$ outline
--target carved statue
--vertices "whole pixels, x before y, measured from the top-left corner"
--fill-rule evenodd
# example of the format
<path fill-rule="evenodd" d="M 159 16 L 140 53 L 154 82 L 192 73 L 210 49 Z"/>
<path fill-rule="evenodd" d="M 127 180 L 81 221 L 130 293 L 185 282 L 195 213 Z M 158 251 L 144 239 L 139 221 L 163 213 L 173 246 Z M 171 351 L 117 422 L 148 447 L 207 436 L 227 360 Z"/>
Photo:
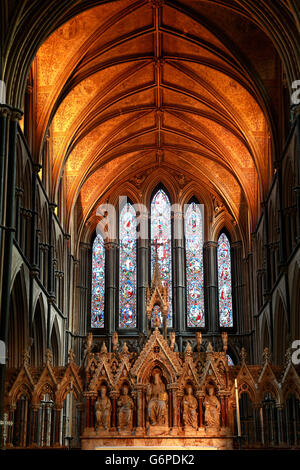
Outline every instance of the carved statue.
<path fill-rule="evenodd" d="M 118 348 L 118 334 L 119 333 L 115 332 L 113 334 L 112 344 L 113 342 L 112 348 L 113 352 L 116 352 Z"/>
<path fill-rule="evenodd" d="M 211 386 L 208 389 L 208 393 L 205 398 L 203 403 L 205 408 L 205 423 L 207 427 L 219 429 L 220 425 L 220 403 L 217 397 L 215 396 L 214 392 L 214 388 L 215 387 Z"/>
<path fill-rule="evenodd" d="M 226 353 L 227 352 L 228 342 L 228 333 L 226 332 L 222 332 L 221 336 L 222 336 L 223 347 L 223 351 Z"/>
<path fill-rule="evenodd" d="M 166 391 L 165 386 L 160 377 L 161 373 L 160 369 L 153 369 L 153 383 L 149 384 L 147 389 L 146 398 L 148 404 L 147 408 L 147 412 L 149 423 L 153 426 L 162 426 L 167 425 L 167 413 L 168 395 Z"/>
<path fill-rule="evenodd" d="M 178 352 L 178 347 L 176 342 L 175 339 L 176 338 L 175 331 L 171 331 L 169 335 L 169 345 L 171 350 L 175 352 Z"/>
<path fill-rule="evenodd" d="M 200 352 L 201 351 L 202 339 L 202 333 L 198 331 L 196 333 L 196 348 L 197 352 Z"/>
<path fill-rule="evenodd" d="M 111 408 L 111 402 L 108 396 L 107 395 L 107 390 L 106 386 L 101 386 L 100 391 L 100 396 L 97 400 L 95 404 L 96 420 L 96 429 L 100 427 L 101 428 L 102 427 L 106 430 L 108 430 L 110 426 Z"/>
<path fill-rule="evenodd" d="M 193 395 L 193 391 L 192 386 L 188 385 L 186 388 L 186 393 L 183 398 L 182 402 L 183 422 L 184 426 L 187 427 L 191 427 L 195 429 L 197 429 L 197 400 Z"/>
<path fill-rule="evenodd" d="M 133 412 L 134 404 L 132 399 L 128 394 L 128 386 L 124 385 L 121 390 L 121 394 L 117 402 L 118 412 L 118 426 L 121 430 L 123 428 L 130 429 L 132 428 L 132 424 Z"/>
<path fill-rule="evenodd" d="M 83 366 L 86 367 L 88 362 L 88 357 L 92 350 L 93 341 L 93 337 L 92 333 L 88 333 L 83 345 L 83 349 L 82 356 Z"/>
<path fill-rule="evenodd" d="M 92 348 L 93 340 L 93 336 L 91 332 L 87 334 L 86 344 L 87 352 L 90 353 Z"/>

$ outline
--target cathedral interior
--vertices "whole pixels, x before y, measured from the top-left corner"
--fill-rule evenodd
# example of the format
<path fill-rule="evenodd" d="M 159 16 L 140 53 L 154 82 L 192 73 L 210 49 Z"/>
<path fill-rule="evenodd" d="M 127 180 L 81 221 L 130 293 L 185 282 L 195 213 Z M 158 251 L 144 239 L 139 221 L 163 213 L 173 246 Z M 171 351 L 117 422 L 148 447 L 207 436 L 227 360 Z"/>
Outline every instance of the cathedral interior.
<path fill-rule="evenodd" d="M 1 445 L 8 449 L 56 449 L 60 448 L 93 449 L 105 446 L 160 446 L 229 449 L 295 449 L 300 448 L 300 12 L 299 0 L 110 0 L 12 0 L 1 2 L 0 115 L 0 425 Z"/>

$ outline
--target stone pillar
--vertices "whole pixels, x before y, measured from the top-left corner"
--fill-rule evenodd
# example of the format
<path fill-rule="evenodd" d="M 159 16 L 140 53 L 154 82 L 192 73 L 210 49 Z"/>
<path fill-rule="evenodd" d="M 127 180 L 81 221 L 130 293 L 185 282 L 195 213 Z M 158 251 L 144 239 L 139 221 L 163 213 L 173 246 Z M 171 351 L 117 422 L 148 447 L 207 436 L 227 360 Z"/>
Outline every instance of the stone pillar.
<path fill-rule="evenodd" d="M 40 407 L 39 403 L 34 405 L 32 405 L 32 418 L 31 437 L 31 445 L 33 446 L 37 446 L 37 436 L 38 418 L 38 414 Z"/>
<path fill-rule="evenodd" d="M 142 385 L 136 385 L 135 390 L 135 391 L 137 395 L 137 410 L 136 408 L 137 417 L 136 422 L 137 420 L 137 431 L 141 430 L 143 427 L 143 412 L 144 414 L 143 405 L 143 398 L 144 386 Z"/>
<path fill-rule="evenodd" d="M 15 237 L 19 244 L 20 236 L 20 219 L 21 203 L 24 191 L 22 188 L 16 188 L 16 228 Z"/>
<path fill-rule="evenodd" d="M 229 415 L 228 404 L 228 396 L 226 396 L 225 399 L 225 427 L 228 427 L 229 425 L 229 418 L 228 413 Z"/>
<path fill-rule="evenodd" d="M 95 407 L 96 396 L 93 395 L 90 399 L 90 427 L 94 428 L 95 426 L 95 416 L 94 405 Z"/>
<path fill-rule="evenodd" d="M 277 405 L 277 414 L 278 438 L 278 442 L 279 446 L 282 446 L 284 443 L 283 424 L 283 414 L 284 406 L 282 405 Z"/>
<path fill-rule="evenodd" d="M 183 390 L 178 389 L 176 393 L 177 395 L 177 426 L 179 429 L 182 425 L 181 420 L 181 405 L 182 399 L 184 395 L 184 394 Z"/>
<path fill-rule="evenodd" d="M 117 421 L 117 416 L 116 403 L 118 396 L 118 392 L 113 390 L 109 394 L 110 400 L 111 398 L 112 406 L 111 424 L 111 428 L 114 432 L 116 429 L 118 424 Z"/>
<path fill-rule="evenodd" d="M 137 242 L 137 281 L 137 310 L 138 314 L 137 321 L 137 326 L 139 330 L 146 335 L 147 333 L 147 326 L 146 303 L 146 292 L 147 286 L 149 282 L 148 275 L 148 241 L 144 239 L 138 239 Z"/>
<path fill-rule="evenodd" d="M 117 325 L 118 325 L 117 311 L 116 307 L 117 291 L 117 271 L 116 271 L 118 251 L 118 244 L 112 241 L 108 241 L 104 243 L 105 249 L 105 262 L 106 266 L 105 293 L 106 297 L 105 306 L 105 330 L 107 333 L 109 338 L 108 351 L 111 351 L 111 344 L 112 334 L 115 329 L 115 320 Z"/>
<path fill-rule="evenodd" d="M 208 325 L 208 329 L 210 333 L 215 334 L 219 331 L 218 301 L 218 295 L 217 272 L 217 242 L 211 241 L 207 241 L 204 245 L 204 262 L 205 270 L 204 275 L 207 304 L 208 318 L 207 317 Z"/>
<path fill-rule="evenodd" d="M 7 105 L 0 105 L 0 246 L 2 251 L 0 254 L 0 272 L 1 284 L 0 289 L 1 307 L 0 330 L 0 340 L 7 345 L 8 337 L 9 320 L 10 298 L 10 290 L 13 242 L 15 229 L 15 210 L 16 172 L 16 153 L 17 131 L 18 122 L 21 118 L 22 112 Z M 3 416 L 6 364 L 0 364 L 0 420 Z"/>
<path fill-rule="evenodd" d="M 234 325 L 236 325 L 237 331 L 239 333 L 243 333 L 245 330 L 244 318 L 248 308 L 245 313 L 244 296 L 244 292 L 243 271 L 242 267 L 243 265 L 243 261 L 242 242 L 238 241 L 231 244 L 231 250 L 232 258 L 231 256 L 232 276 L 232 295 L 234 315 Z"/>
<path fill-rule="evenodd" d="M 168 391 L 170 392 L 169 395 L 169 402 L 168 407 L 170 411 L 170 419 L 169 423 L 170 427 L 175 428 L 175 430 L 178 426 L 178 415 L 177 394 L 178 386 L 176 383 L 172 383 L 167 386 Z"/>
<path fill-rule="evenodd" d="M 55 428 L 54 441 L 54 445 L 55 447 L 59 447 L 60 445 L 60 435 L 61 421 L 61 417 L 62 407 L 60 406 L 56 406 L 55 411 Z"/>
<path fill-rule="evenodd" d="M 84 392 L 84 396 L 86 399 L 86 408 L 85 406 L 86 412 L 86 423 L 85 421 L 86 428 L 90 428 L 94 427 L 94 404 L 97 397 L 97 393 L 95 392 Z"/>
<path fill-rule="evenodd" d="M 76 407 L 78 411 L 78 431 L 79 437 L 82 435 L 83 431 L 83 417 L 85 408 L 83 403 L 81 402 L 79 403 L 77 403 Z"/>
<path fill-rule="evenodd" d="M 86 400 L 86 428 L 89 428 L 90 426 L 90 398 L 89 396 Z"/>
<path fill-rule="evenodd" d="M 221 395 L 220 394 L 221 408 L 221 426 L 222 428 L 225 427 L 225 397 Z"/>
<path fill-rule="evenodd" d="M 197 391 L 196 394 L 198 401 L 198 406 L 199 410 L 198 415 L 198 423 L 199 429 L 203 428 L 204 424 L 203 419 L 203 400 L 205 396 L 205 393 L 201 391 Z"/>
<path fill-rule="evenodd" d="M 180 345 L 182 342 L 182 332 L 186 330 L 186 306 L 185 297 L 186 293 L 185 284 L 185 251 L 184 247 L 183 224 L 183 214 L 180 210 L 174 213 L 174 245 L 173 256 L 174 270 L 173 268 L 174 276 L 174 327 L 177 335 L 180 339 Z"/>

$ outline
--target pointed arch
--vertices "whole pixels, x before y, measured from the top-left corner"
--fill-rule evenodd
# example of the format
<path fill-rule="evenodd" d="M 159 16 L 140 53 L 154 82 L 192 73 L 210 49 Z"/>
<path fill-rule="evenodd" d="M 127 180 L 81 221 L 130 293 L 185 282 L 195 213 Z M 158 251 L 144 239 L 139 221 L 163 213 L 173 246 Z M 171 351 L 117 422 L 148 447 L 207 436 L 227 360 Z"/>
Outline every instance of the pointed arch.
<path fill-rule="evenodd" d="M 276 364 L 280 365 L 284 363 L 285 358 L 285 354 L 289 345 L 288 336 L 288 325 L 286 313 L 283 302 L 281 296 L 278 291 L 276 299 L 274 314 L 274 343 L 274 359 Z"/>
<path fill-rule="evenodd" d="M 168 285 L 169 291 L 169 308 L 167 320 L 167 326 L 171 328 L 173 323 L 172 304 L 172 239 L 171 212 L 171 203 L 167 193 L 162 185 L 158 185 L 152 195 L 150 207 L 151 215 L 150 231 L 151 249 L 151 275 L 152 277 L 155 261 L 156 251 L 161 272 L 161 276 L 163 285 Z"/>
<path fill-rule="evenodd" d="M 300 302 L 300 265 L 296 262 L 292 279 L 290 284 L 291 286 L 291 323 L 290 321 L 291 327 L 291 332 L 292 340 L 300 339 L 300 306 L 299 308 Z"/>
<path fill-rule="evenodd" d="M 60 340 L 59 329 L 56 317 L 55 319 L 52 328 L 50 337 L 50 341 L 52 354 L 52 360 L 53 366 L 58 366 L 60 362 L 60 350 L 61 352 L 60 344 Z"/>
<path fill-rule="evenodd" d="M 184 221 L 186 264 L 185 269 L 186 273 L 187 299 L 187 327 L 192 327 L 201 328 L 205 327 L 204 285 L 203 252 L 204 228 L 203 217 L 203 213 L 197 200 L 191 200 L 189 204 L 186 207 Z"/>
<path fill-rule="evenodd" d="M 137 300 L 137 254 L 136 231 L 137 225 L 136 216 L 136 212 L 133 206 L 130 202 L 126 202 L 120 210 L 119 213 L 119 328 L 135 328 L 137 324 L 136 306 Z"/>
<path fill-rule="evenodd" d="M 219 326 L 224 328 L 233 327 L 233 316 L 232 293 L 232 281 L 231 258 L 231 246 L 229 238 L 223 230 L 218 239 L 217 257 L 218 277 L 218 289 L 219 311 Z"/>
<path fill-rule="evenodd" d="M 33 342 L 31 352 L 31 364 L 34 366 L 42 366 L 44 360 L 46 348 L 45 340 L 46 338 L 46 331 L 43 310 L 43 303 L 40 295 L 35 308 L 33 323 Z"/>
<path fill-rule="evenodd" d="M 8 363 L 8 367 L 19 367 L 22 362 L 22 358 L 24 351 L 27 347 L 29 334 L 28 329 L 28 313 L 27 300 L 24 271 L 22 266 L 15 278 L 11 292 L 10 305 L 10 317 L 8 335 L 8 347 L 7 345 Z"/>
<path fill-rule="evenodd" d="M 101 234 L 98 233 L 95 238 L 93 243 L 92 252 L 92 275 L 91 298 L 91 328 L 104 328 L 104 318 L 105 296 L 105 253 L 104 240 Z"/>

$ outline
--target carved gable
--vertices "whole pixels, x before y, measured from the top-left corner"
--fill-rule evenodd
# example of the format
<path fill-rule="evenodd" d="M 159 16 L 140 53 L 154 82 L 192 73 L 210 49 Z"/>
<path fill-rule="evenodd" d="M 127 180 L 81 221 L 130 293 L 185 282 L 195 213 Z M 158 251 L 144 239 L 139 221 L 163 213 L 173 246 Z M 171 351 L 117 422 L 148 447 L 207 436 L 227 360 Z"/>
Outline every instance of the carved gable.
<path fill-rule="evenodd" d="M 131 370 L 131 374 L 137 377 L 137 383 L 144 383 L 146 377 L 146 373 L 152 368 L 154 364 L 161 364 L 168 372 L 172 381 L 175 381 L 182 372 L 182 367 L 179 359 L 179 355 L 172 351 L 171 350 L 167 342 L 163 337 L 157 328 L 156 328 L 146 344 L 140 355 Z"/>

